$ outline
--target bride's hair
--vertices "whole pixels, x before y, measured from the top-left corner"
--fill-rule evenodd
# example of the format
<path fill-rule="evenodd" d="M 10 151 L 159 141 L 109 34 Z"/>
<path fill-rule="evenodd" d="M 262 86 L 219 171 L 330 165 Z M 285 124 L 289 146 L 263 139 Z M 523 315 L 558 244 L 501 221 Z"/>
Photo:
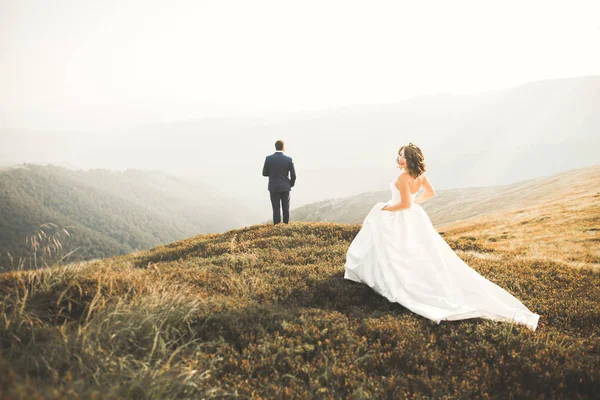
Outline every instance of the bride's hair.
<path fill-rule="evenodd" d="M 411 177 L 416 178 L 422 174 L 426 171 L 426 167 L 422 150 L 415 144 L 410 143 L 401 147 L 398 152 L 399 156 L 404 148 L 404 155 L 407 162 L 407 170 Z"/>

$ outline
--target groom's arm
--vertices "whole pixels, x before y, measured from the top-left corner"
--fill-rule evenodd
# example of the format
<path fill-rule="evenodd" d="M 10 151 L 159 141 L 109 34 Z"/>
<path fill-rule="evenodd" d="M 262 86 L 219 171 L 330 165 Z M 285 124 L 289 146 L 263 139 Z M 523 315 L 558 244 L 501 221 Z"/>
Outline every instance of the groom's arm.
<path fill-rule="evenodd" d="M 265 161 L 263 168 L 262 175 L 268 177 L 269 175 L 269 170 L 267 160 L 266 158 Z"/>
<path fill-rule="evenodd" d="M 295 184 L 296 179 L 296 175 L 294 165 L 292 160 L 290 158 L 290 177 L 291 177 L 290 181 L 290 185 L 292 188 Z"/>

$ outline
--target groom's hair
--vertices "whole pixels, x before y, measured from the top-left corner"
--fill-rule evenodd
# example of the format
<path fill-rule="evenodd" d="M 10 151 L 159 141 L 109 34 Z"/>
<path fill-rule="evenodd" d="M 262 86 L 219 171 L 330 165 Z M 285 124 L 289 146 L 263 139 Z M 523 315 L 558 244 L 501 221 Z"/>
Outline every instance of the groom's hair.
<path fill-rule="evenodd" d="M 282 140 L 278 140 L 275 142 L 275 146 L 276 150 L 280 151 L 283 150 L 284 145 L 284 141 Z"/>

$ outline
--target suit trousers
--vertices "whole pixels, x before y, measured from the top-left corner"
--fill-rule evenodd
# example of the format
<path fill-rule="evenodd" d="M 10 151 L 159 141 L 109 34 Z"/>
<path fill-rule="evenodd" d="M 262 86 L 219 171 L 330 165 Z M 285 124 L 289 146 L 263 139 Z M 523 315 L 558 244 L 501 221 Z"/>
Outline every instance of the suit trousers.
<path fill-rule="evenodd" d="M 273 223 L 277 224 L 281 222 L 280 205 L 283 212 L 283 222 L 288 225 L 289 221 L 289 213 L 290 195 L 290 191 L 282 192 L 277 192 L 271 191 L 270 196 L 273 212 Z"/>

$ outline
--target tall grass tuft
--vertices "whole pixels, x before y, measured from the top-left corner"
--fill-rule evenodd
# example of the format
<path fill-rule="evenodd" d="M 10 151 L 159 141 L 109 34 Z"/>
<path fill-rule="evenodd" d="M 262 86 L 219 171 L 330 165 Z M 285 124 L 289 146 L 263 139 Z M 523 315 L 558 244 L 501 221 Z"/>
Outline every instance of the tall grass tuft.
<path fill-rule="evenodd" d="M 42 267 L 47 268 L 52 265 L 61 265 L 64 261 L 77 250 L 72 251 L 67 254 L 63 254 L 63 245 L 64 239 L 71 236 L 69 229 L 75 229 L 71 226 L 67 226 L 62 228 L 53 223 L 46 223 L 41 225 L 35 233 L 26 237 L 26 242 L 29 246 L 31 255 L 29 259 L 30 263 L 30 269 L 37 269 Z"/>

